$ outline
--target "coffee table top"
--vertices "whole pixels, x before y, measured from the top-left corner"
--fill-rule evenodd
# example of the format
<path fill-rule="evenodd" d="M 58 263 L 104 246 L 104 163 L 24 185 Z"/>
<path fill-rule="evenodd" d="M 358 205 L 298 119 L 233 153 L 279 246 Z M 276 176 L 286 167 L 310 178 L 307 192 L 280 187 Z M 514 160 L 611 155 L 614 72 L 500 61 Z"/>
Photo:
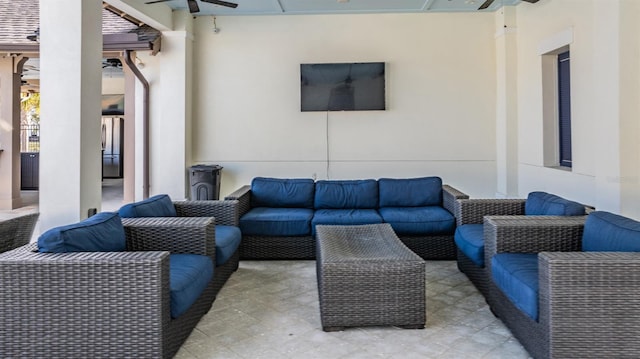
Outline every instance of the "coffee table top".
<path fill-rule="evenodd" d="M 423 262 L 424 260 L 404 245 L 397 236 L 389 224 L 356 225 L 316 225 L 316 241 L 322 257 L 323 262 L 363 261 L 382 260 L 413 260 Z"/>

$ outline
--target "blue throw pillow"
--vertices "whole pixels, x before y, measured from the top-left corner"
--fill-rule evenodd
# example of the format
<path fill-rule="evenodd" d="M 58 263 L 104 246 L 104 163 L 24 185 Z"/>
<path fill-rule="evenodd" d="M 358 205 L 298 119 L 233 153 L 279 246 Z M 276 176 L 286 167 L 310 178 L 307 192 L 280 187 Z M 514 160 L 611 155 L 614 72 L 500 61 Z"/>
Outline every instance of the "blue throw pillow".
<path fill-rule="evenodd" d="M 126 247 L 125 233 L 120 218 L 117 213 L 106 212 L 102 212 L 80 222 L 74 224 L 53 228 L 42 234 L 38 239 L 38 248 L 39 252 L 55 253 L 76 252 L 99 252 L 124 251 Z"/>
<path fill-rule="evenodd" d="M 317 182 L 316 186 L 314 206 L 317 209 L 376 209 L 378 206 L 378 184 L 376 180 L 370 179 L 365 180 L 322 180 Z"/>
<path fill-rule="evenodd" d="M 436 206 L 442 205 L 442 180 L 438 177 L 424 177 L 420 178 L 402 179 L 381 178 L 378 180 L 379 188 L 379 195 L 380 207 L 413 207 Z"/>
<path fill-rule="evenodd" d="M 584 205 L 576 202 L 565 199 L 556 195 L 544 192 L 530 192 L 525 203 L 525 215 L 541 215 L 564 216 L 576 216 L 585 215 L 585 210 Z"/>
<path fill-rule="evenodd" d="M 173 217 L 178 216 L 172 201 L 168 195 L 164 194 L 160 194 L 141 201 L 127 204 L 121 207 L 118 212 L 122 218 L 153 217 Z"/>
<path fill-rule="evenodd" d="M 313 208 L 314 188 L 316 183 L 311 179 L 284 179 L 257 177 L 252 180 L 251 189 L 251 207 L 294 208 Z"/>
<path fill-rule="evenodd" d="M 622 216 L 607 212 L 601 211 L 595 211 L 588 215 L 585 223 L 582 241 L 583 251 L 611 251 L 640 252 L 640 222 Z"/>

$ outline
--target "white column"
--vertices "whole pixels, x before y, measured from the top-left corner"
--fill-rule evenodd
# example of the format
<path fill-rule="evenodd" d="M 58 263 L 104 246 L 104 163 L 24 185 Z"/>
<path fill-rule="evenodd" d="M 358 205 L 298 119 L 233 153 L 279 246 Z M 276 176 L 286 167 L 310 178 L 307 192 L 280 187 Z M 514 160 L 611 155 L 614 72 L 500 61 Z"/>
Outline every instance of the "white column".
<path fill-rule="evenodd" d="M 20 190 L 20 88 L 22 67 L 27 58 L 9 55 L 0 57 L 0 173 L 0 209 L 12 209 L 21 207 Z"/>
<path fill-rule="evenodd" d="M 40 0 L 41 132 L 40 179 L 40 222 L 43 231 L 55 226 L 76 222 L 87 217 L 88 210 L 92 208 L 101 209 L 101 148 L 100 121 L 102 37 L 101 20 L 101 0 Z"/>
<path fill-rule="evenodd" d="M 150 195 L 161 193 L 169 194 L 171 198 L 177 200 L 187 198 L 187 190 L 188 184 L 186 174 L 190 159 L 191 133 L 191 93 L 192 81 L 191 68 L 193 35 L 191 29 L 191 16 L 186 12 L 176 12 L 174 23 L 179 30 L 163 32 L 163 39 L 162 50 L 158 55 L 160 59 L 160 87 L 151 85 L 152 104 L 156 99 L 150 122 Z"/>
<path fill-rule="evenodd" d="M 496 13 L 496 98 L 496 154 L 497 184 L 496 197 L 518 197 L 518 152 L 517 81 L 517 51 L 515 6 L 503 6 L 501 10 Z"/>

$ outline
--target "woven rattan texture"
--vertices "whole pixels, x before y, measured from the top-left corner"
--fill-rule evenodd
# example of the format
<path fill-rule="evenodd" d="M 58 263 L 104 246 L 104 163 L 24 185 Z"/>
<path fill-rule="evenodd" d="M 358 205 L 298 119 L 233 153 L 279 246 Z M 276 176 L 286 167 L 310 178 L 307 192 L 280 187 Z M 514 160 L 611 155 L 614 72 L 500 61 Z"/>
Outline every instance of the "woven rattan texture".
<path fill-rule="evenodd" d="M 239 263 L 239 250 L 236 250 L 232 256 L 223 264 L 215 267 L 214 274 L 213 282 L 214 294 L 216 296 L 227 281 L 230 276 L 238 269 Z"/>
<path fill-rule="evenodd" d="M 317 275 L 322 326 L 326 330 L 334 330 L 352 326 L 401 326 L 413 328 L 423 328 L 426 320 L 425 295 L 425 263 L 421 258 L 406 247 L 397 237 L 388 224 L 355 226 L 317 226 Z"/>
<path fill-rule="evenodd" d="M 31 213 L 29 214 L 19 215 L 13 218 L 1 220 L 0 223 L 0 253 L 28 244 L 33 234 L 34 228 L 39 216 L 39 213 Z"/>
<path fill-rule="evenodd" d="M 239 226 L 239 202 L 235 200 L 217 200 L 213 201 L 173 201 L 178 217 L 215 217 L 215 223 L 218 225 Z"/>
<path fill-rule="evenodd" d="M 524 215 L 525 199 L 462 199 L 456 201 L 453 212 L 456 218 L 458 226 L 466 224 L 483 224 L 483 216 L 494 215 Z"/>
<path fill-rule="evenodd" d="M 210 254 L 215 261 L 215 252 L 208 249 L 214 244 L 212 218 L 143 218 L 124 220 L 128 252 L 87 252 L 51 254 L 35 252 L 36 244 L 31 244 L 0 254 L 0 314 L 4 321 L 0 329 L 0 358 L 171 358 L 184 342 L 200 319 L 210 308 L 215 296 L 213 280 L 194 304 L 177 319 L 171 319 L 169 304 L 169 247 L 185 253 Z"/>
<path fill-rule="evenodd" d="M 453 234 L 448 234 L 447 235 L 415 236 L 400 235 L 399 238 L 407 247 L 424 259 L 433 260 L 452 260 L 456 259 L 456 249 Z"/>
<path fill-rule="evenodd" d="M 489 298 L 489 288 L 490 276 L 486 271 L 486 267 L 479 267 L 461 251 L 459 249 L 457 252 L 457 266 L 460 271 L 465 274 L 472 283 L 481 293 L 485 298 Z"/>

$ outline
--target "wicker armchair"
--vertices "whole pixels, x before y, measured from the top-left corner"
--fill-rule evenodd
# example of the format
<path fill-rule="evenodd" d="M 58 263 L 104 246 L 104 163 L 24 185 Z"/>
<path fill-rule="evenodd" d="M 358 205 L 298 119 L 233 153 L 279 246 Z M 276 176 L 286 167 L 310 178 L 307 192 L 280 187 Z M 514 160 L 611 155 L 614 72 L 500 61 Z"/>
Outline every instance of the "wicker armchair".
<path fill-rule="evenodd" d="M 39 216 L 39 213 L 31 213 L 29 214 L 22 214 L 11 218 L 0 220 L 0 253 L 28 244 L 33 234 L 34 228 Z"/>
<path fill-rule="evenodd" d="M 472 242 L 475 236 L 479 236 L 480 240 L 487 235 L 486 228 L 482 228 L 484 216 L 520 216 L 524 224 L 531 215 L 526 215 L 528 207 L 534 213 L 547 215 L 556 212 L 564 212 L 563 216 L 555 216 L 557 221 L 561 221 L 564 216 L 583 216 L 593 208 L 543 192 L 531 192 L 527 199 L 460 199 L 456 201 L 454 211 L 457 223 L 455 238 L 457 249 L 457 265 L 460 271 L 464 273 L 485 298 L 490 298 L 489 291 L 489 274 L 486 268 L 486 262 L 491 258 L 484 255 L 484 250 L 480 244 L 469 246 L 469 238 Z M 464 251 L 473 253 L 470 257 Z M 546 207 L 550 204 L 559 207 Z M 562 211 L 557 208 L 564 208 Z M 461 250 L 462 246 L 466 250 Z"/>
<path fill-rule="evenodd" d="M 146 218 L 124 220 L 127 248 L 126 252 L 94 252 L 38 253 L 36 244 L 31 244 L 0 254 L 0 317 L 2 321 L 0 328 L 0 357 L 7 358 L 170 358 L 175 354 L 201 318 L 210 309 L 214 298 L 213 280 L 192 306 L 182 315 L 174 319 L 170 316 L 169 275 L 169 251 L 207 255 L 215 259 L 213 240 L 214 223 L 211 218 Z"/>
<path fill-rule="evenodd" d="M 615 243 L 621 237 L 609 235 L 617 231 L 602 230 L 608 225 L 594 224 L 591 213 L 584 224 L 584 217 L 562 218 L 539 217 L 525 220 L 503 216 L 485 218 L 487 232 L 485 251 L 489 258 L 501 253 L 537 253 L 537 278 L 538 282 L 537 303 L 538 319 L 533 319 L 520 308 L 496 285 L 494 280 L 490 281 L 491 308 L 534 358 L 637 358 L 640 354 L 640 343 L 637 339 L 637 334 L 640 329 L 640 299 L 637 294 L 640 286 L 640 253 L 622 252 L 582 252 L 589 228 L 592 224 L 590 237 L 601 243 Z M 635 223 L 630 231 L 633 242 L 640 243 L 640 224 Z M 490 272 L 498 270 L 490 260 L 487 265 Z"/>
<path fill-rule="evenodd" d="M 172 201 L 165 195 L 151 197 L 150 200 L 163 196 L 165 196 L 167 201 L 173 204 L 177 217 L 213 217 L 216 226 L 233 226 L 238 227 L 239 223 L 239 202 L 234 200 L 217 200 L 195 201 Z M 214 295 L 217 295 L 232 273 L 237 270 L 239 263 L 239 252 L 237 249 L 226 262 L 222 264 L 215 262 L 214 280 Z M 214 247 L 217 242 L 215 234 L 218 230 L 216 229 L 213 235 Z M 144 217 L 147 218 L 155 218 L 153 217 Z M 128 221 L 123 219 L 124 222 Z"/>

